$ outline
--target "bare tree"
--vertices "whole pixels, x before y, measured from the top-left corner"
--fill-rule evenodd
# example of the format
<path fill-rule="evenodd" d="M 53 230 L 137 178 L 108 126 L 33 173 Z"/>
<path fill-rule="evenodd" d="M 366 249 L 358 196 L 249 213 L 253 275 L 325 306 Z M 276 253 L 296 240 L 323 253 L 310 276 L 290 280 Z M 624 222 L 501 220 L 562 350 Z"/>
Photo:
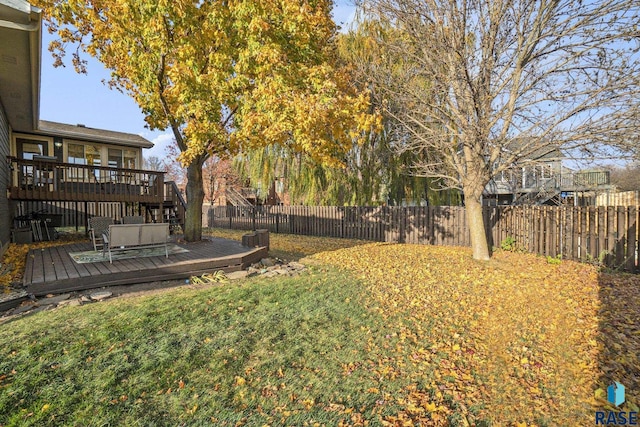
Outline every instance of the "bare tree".
<path fill-rule="evenodd" d="M 234 169 L 231 160 L 227 159 L 221 159 L 216 156 L 208 158 L 203 165 L 203 174 L 205 197 L 212 206 L 224 195 L 227 188 L 240 186 L 240 178 L 238 174 Z"/>
<path fill-rule="evenodd" d="M 156 156 L 151 156 L 144 158 L 144 167 L 149 170 L 158 171 L 162 171 L 165 169 L 163 161 L 158 157 Z"/>
<path fill-rule="evenodd" d="M 384 47 L 385 61 L 377 61 L 380 68 L 371 76 L 386 100 L 387 110 L 397 121 L 395 142 L 398 149 L 422 154 L 413 166 L 415 174 L 442 178 L 463 191 L 469 220 L 474 259 L 490 258 L 481 205 L 481 195 L 490 179 L 519 161 L 560 149 L 570 153 L 580 150 L 591 156 L 603 147 L 632 148 L 638 142 L 638 110 L 640 69 L 638 28 L 640 3 L 635 0 L 460 0 L 361 0 L 362 21 L 379 23 L 371 33 L 372 41 Z"/>
<path fill-rule="evenodd" d="M 611 183 L 616 186 L 617 189 L 621 191 L 640 191 L 640 163 L 636 163 L 620 167 L 613 167 L 610 169 L 611 177 Z"/>

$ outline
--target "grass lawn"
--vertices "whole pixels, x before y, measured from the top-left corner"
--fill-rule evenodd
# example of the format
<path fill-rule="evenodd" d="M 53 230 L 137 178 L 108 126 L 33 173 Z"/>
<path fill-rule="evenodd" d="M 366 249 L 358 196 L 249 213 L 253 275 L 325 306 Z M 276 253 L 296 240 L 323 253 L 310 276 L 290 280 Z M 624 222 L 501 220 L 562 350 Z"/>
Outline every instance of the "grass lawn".
<path fill-rule="evenodd" d="M 309 274 L 293 278 L 254 278 L 202 290 L 175 289 L 159 295 L 120 299 L 41 313 L 4 324 L 0 339 L 0 425 L 296 425 L 403 425 L 516 426 L 595 425 L 595 411 L 607 407 L 602 392 L 614 379 L 627 386 L 626 410 L 635 410 L 640 394 L 638 311 L 640 280 L 634 276 L 601 274 L 593 267 L 564 261 L 557 266 L 538 256 L 500 252 L 488 263 L 473 262 L 469 249 L 461 248 L 380 244 L 271 234 L 272 254 L 287 259 L 303 256 L 312 267 Z M 213 231 L 214 236 L 229 237 L 236 232 Z"/>
<path fill-rule="evenodd" d="M 319 238 L 311 236 L 303 236 L 287 234 L 282 234 L 270 233 L 270 256 L 277 257 L 284 260 L 296 260 L 300 258 L 318 253 L 356 246 L 363 245 L 370 242 L 360 240 L 333 238 Z M 205 229 L 204 234 L 217 237 L 241 241 L 241 236 L 249 231 L 244 230 L 216 229 Z"/>

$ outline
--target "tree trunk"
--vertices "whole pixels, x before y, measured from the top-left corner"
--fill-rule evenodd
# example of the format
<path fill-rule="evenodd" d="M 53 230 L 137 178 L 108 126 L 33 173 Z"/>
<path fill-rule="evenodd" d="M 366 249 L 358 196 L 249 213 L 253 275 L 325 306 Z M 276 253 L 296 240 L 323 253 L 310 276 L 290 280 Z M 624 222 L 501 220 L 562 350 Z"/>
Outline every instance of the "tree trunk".
<path fill-rule="evenodd" d="M 185 223 L 184 237 L 187 242 L 192 242 L 201 240 L 202 236 L 202 207 L 204 199 L 204 189 L 202 169 L 203 163 L 203 159 L 197 158 L 187 167 L 187 176 L 186 193 L 187 203 Z"/>
<path fill-rule="evenodd" d="M 481 191 L 472 188 L 470 189 L 465 188 L 464 190 L 467 219 L 469 225 L 471 242 L 473 253 L 473 258 L 477 260 L 490 260 L 490 254 L 484 221 L 481 200 Z"/>

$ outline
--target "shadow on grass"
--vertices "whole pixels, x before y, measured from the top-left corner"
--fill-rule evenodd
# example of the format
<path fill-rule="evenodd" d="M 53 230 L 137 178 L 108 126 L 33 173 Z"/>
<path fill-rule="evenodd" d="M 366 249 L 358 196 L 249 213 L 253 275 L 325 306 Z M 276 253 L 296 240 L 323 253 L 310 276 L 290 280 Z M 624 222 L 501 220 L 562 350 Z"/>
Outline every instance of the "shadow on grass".
<path fill-rule="evenodd" d="M 601 273 L 598 279 L 600 308 L 598 312 L 599 324 L 598 339 L 599 351 L 598 362 L 599 374 L 598 387 L 606 392 L 607 387 L 615 381 L 625 385 L 626 402 L 622 406 L 620 410 L 627 411 L 637 411 L 640 403 L 640 327 L 640 276 L 628 274 L 617 274 Z M 602 395 L 602 401 L 607 395 Z"/>
<path fill-rule="evenodd" d="M 29 426 L 54 425 L 303 425 L 311 421 L 326 425 L 339 425 L 350 419 L 376 420 L 380 412 L 399 410 L 391 405 L 381 409 L 378 377 L 370 373 L 375 364 L 366 350 L 371 339 L 381 340 L 383 320 L 358 303 L 362 296 L 352 277 L 342 272 L 330 271 L 322 278 L 312 275 L 275 281 L 247 281 L 243 285 L 218 287 L 204 292 L 178 291 L 155 297 L 124 300 L 48 313 L 5 326 L 5 334 L 0 337 L 0 419 L 3 425 Z M 392 390 L 401 390 L 407 381 L 401 378 L 384 384 Z"/>

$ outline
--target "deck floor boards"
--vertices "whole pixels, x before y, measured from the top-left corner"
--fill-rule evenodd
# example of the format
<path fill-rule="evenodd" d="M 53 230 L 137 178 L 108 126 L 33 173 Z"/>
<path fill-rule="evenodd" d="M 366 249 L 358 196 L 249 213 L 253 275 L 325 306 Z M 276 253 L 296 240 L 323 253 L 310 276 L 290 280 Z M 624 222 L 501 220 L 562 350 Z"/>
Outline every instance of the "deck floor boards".
<path fill-rule="evenodd" d="M 216 238 L 212 238 L 198 242 L 177 244 L 189 251 L 165 256 L 133 258 L 103 262 L 78 264 L 70 257 L 68 253 L 92 250 L 91 242 L 77 243 L 41 249 L 31 249 L 28 254 L 23 283 L 28 293 L 36 296 L 93 289 L 101 287 L 186 278 L 192 275 L 196 275 L 217 270 L 236 271 L 258 261 L 267 255 L 267 248 L 250 248 L 242 246 L 239 242 Z"/>

